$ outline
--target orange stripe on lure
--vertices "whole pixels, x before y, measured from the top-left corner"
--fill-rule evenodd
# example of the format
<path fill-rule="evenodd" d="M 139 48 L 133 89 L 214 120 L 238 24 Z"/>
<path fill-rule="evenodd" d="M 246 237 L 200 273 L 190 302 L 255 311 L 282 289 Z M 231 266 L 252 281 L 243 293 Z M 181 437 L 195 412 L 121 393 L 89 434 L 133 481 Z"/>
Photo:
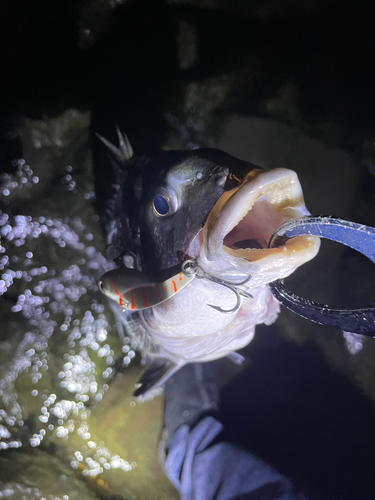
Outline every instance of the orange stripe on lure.
<path fill-rule="evenodd" d="M 149 277 L 137 270 L 124 267 L 120 267 L 104 274 L 99 281 L 99 289 L 107 296 L 118 303 L 123 309 L 127 309 L 135 311 L 149 308 L 157 305 L 169 299 L 195 278 L 194 273 L 188 276 L 181 272 L 164 281 L 159 283 L 151 281 Z"/>

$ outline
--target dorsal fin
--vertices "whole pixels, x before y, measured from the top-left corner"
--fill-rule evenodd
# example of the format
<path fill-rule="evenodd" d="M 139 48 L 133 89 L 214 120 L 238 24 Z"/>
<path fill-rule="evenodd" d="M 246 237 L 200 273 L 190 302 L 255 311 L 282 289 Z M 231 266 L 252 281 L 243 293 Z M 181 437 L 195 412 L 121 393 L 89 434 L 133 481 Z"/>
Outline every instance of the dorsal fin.
<path fill-rule="evenodd" d="M 122 134 L 118 126 L 117 125 L 116 130 L 118 137 L 119 145 L 119 149 L 126 160 L 130 160 L 134 155 L 134 152 L 130 142 L 126 134 L 124 133 Z"/>
<path fill-rule="evenodd" d="M 127 162 L 134 156 L 134 152 L 130 142 L 126 134 L 122 134 L 118 126 L 116 130 L 118 138 L 118 147 L 113 144 L 101 135 L 96 132 L 96 135 L 103 143 L 109 150 L 113 156 L 115 160 L 114 164 L 116 169 L 116 174 L 124 175 L 124 168 Z"/>

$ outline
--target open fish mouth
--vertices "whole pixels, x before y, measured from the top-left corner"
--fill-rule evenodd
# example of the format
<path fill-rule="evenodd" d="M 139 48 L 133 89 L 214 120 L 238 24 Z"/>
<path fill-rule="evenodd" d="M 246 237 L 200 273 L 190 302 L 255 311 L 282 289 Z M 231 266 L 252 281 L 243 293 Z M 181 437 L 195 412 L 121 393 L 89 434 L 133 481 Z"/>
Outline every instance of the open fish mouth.
<path fill-rule="evenodd" d="M 319 250 L 320 240 L 316 237 L 306 236 L 293 238 L 280 247 L 269 249 L 267 245 L 274 230 L 284 222 L 294 218 L 299 218 L 310 214 L 305 206 L 301 187 L 296 172 L 286 169 L 277 169 L 266 171 L 256 169 L 249 172 L 238 186 L 224 193 L 219 199 L 210 213 L 203 230 L 203 243 L 198 261 L 206 270 L 228 278 L 234 276 L 232 272 L 246 272 L 252 275 L 262 273 L 262 283 L 286 277 L 300 265 L 313 258 Z"/>

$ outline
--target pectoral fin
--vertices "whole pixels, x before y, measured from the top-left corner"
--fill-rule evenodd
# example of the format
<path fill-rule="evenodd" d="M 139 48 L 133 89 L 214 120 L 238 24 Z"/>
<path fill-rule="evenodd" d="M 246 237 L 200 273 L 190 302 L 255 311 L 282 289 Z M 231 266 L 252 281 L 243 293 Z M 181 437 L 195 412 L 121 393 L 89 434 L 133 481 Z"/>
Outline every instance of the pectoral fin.
<path fill-rule="evenodd" d="M 234 351 L 233 352 L 227 355 L 226 357 L 235 364 L 240 365 L 245 361 L 245 357 L 240 354 Z"/>
<path fill-rule="evenodd" d="M 177 364 L 166 358 L 160 357 L 153 357 L 151 362 L 136 383 L 136 389 L 133 393 L 133 397 L 143 397 L 149 392 L 160 387 L 178 370 L 184 365 L 180 364 Z"/>

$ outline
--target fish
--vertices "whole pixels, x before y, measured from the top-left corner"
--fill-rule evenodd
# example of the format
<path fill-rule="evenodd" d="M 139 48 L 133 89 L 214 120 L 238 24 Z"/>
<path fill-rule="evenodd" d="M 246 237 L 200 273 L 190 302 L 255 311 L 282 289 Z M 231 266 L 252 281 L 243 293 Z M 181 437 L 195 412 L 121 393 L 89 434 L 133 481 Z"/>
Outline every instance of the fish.
<path fill-rule="evenodd" d="M 152 157 L 137 157 L 125 135 L 118 131 L 119 145 L 115 145 L 100 136 L 107 149 L 118 178 L 104 218 L 108 259 L 118 266 L 101 279 L 102 289 L 110 298 L 111 307 L 128 334 L 136 338 L 146 368 L 135 386 L 134 398 L 144 398 L 161 386 L 170 376 L 187 363 L 211 361 L 226 356 L 238 363 L 242 357 L 236 352 L 253 340 L 256 324 L 272 324 L 278 317 L 279 305 L 266 283 L 285 278 L 318 253 L 321 240 L 313 236 L 296 237 L 275 248 L 268 248 L 268 243 L 274 230 L 285 221 L 309 215 L 298 176 L 294 171 L 282 168 L 267 170 L 216 149 L 198 149 L 190 151 L 162 151 Z M 158 288 L 182 272 L 184 261 L 193 261 L 210 279 L 186 279 L 183 286 L 168 296 L 149 298 L 142 295 Z M 223 285 L 241 283 L 241 293 L 233 294 L 233 287 Z M 137 305 L 133 296 L 138 292 Z"/>

